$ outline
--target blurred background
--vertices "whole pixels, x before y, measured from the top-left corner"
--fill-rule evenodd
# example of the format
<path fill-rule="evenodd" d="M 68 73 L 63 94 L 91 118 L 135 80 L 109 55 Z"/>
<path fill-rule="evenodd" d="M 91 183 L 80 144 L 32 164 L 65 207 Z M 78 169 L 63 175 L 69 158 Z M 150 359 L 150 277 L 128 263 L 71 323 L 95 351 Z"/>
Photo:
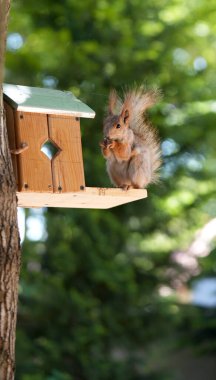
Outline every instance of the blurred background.
<path fill-rule="evenodd" d="M 5 82 L 23 85 L 53 88 L 70 91 L 97 112 L 94 120 L 81 119 L 83 150 L 87 186 L 110 186 L 98 143 L 102 137 L 102 121 L 110 87 L 120 88 L 137 83 L 160 86 L 164 95 L 162 102 L 151 111 L 151 120 L 159 129 L 163 159 L 160 184 L 150 187 L 147 199 L 109 210 L 48 209 L 18 210 L 22 239 L 22 268 L 19 292 L 19 305 L 16 350 L 17 361 L 16 380 L 214 380 L 216 376 L 216 216 L 215 182 L 216 170 L 216 78 L 215 74 L 216 46 L 216 0 L 115 0 L 61 0 L 17 0 L 12 3 L 7 43 Z"/>

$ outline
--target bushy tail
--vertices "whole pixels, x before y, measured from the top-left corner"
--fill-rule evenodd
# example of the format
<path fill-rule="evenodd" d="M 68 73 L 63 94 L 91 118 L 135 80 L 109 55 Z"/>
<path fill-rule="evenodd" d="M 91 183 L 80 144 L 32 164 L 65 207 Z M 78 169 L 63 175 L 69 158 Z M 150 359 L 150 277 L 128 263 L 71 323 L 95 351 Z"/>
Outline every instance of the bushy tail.
<path fill-rule="evenodd" d="M 128 91 L 124 93 L 124 98 L 122 102 L 122 109 L 128 109 L 130 117 L 130 126 L 132 130 L 136 133 L 142 132 L 142 128 L 144 117 L 146 110 L 152 107 L 161 97 L 161 91 L 155 88 L 148 90 L 141 86 Z"/>
<path fill-rule="evenodd" d="M 146 156 L 148 156 L 149 164 L 149 183 L 153 183 L 158 181 L 158 170 L 161 165 L 161 155 L 159 139 L 157 130 L 153 127 L 146 117 L 145 114 L 146 110 L 152 107 L 161 97 L 161 91 L 155 88 L 148 90 L 141 86 L 125 92 L 124 97 L 122 104 L 122 110 L 129 110 L 130 120 L 130 127 L 137 136 L 142 140 L 142 144 L 146 147 Z"/>

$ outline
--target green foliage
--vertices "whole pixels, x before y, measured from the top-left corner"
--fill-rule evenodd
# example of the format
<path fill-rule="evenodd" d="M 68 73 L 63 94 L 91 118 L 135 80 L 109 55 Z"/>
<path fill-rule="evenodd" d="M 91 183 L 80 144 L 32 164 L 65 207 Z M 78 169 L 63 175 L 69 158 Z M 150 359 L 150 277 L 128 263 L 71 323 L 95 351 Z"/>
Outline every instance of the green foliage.
<path fill-rule="evenodd" d="M 215 312 L 182 305 L 173 293 L 164 298 L 159 291 L 162 286 L 171 287 L 183 270 L 170 260 L 171 253 L 188 247 L 196 231 L 215 215 L 215 169 L 216 163 L 215 104 L 215 1 L 151 0 L 120 0 L 113 2 L 107 0 L 17 1 L 12 4 L 9 32 L 6 72 L 6 82 L 34 86 L 55 87 L 72 92 L 96 111 L 96 120 L 81 120 L 86 181 L 89 186 L 110 186 L 98 143 L 102 136 L 102 119 L 110 87 L 122 88 L 136 82 L 160 85 L 165 98 L 151 113 L 152 120 L 158 127 L 162 142 L 163 160 L 160 184 L 149 189 L 149 198 L 108 211 L 50 209 L 45 211 L 47 237 L 37 242 L 26 239 L 23 246 L 23 263 L 20 287 L 20 303 L 18 319 L 17 348 L 17 380 L 123 380 L 167 380 L 181 377 L 170 374 L 159 364 L 163 359 L 166 363 L 174 348 L 195 346 L 198 352 L 215 353 Z M 214 243 L 212 255 L 200 260 L 201 276 L 216 276 Z"/>

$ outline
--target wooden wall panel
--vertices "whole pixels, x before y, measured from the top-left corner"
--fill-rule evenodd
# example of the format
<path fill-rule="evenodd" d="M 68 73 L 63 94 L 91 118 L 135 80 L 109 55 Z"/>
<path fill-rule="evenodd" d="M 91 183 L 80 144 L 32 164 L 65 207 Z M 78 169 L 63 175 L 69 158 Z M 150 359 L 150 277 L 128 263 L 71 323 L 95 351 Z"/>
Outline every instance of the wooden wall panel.
<path fill-rule="evenodd" d="M 85 186 L 82 151 L 79 118 L 49 115 L 48 114 L 49 137 L 62 151 L 52 159 L 53 187 L 54 192 L 67 192 L 78 191 Z"/>
<path fill-rule="evenodd" d="M 28 144 L 29 148 L 22 153 L 18 155 L 19 184 L 19 191 L 49 192 L 53 192 L 51 166 L 51 162 L 41 150 L 41 147 L 48 138 L 47 115 L 43 114 L 16 112 L 17 136 L 17 146 L 24 142 Z"/>

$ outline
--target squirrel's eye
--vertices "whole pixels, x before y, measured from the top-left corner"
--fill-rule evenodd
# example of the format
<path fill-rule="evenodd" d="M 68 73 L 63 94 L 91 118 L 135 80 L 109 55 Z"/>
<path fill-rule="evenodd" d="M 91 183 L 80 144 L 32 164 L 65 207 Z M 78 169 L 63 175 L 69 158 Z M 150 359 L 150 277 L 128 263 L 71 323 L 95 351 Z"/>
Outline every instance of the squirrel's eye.
<path fill-rule="evenodd" d="M 116 128 L 121 128 L 121 126 L 122 125 L 118 124 L 117 123 Z"/>

